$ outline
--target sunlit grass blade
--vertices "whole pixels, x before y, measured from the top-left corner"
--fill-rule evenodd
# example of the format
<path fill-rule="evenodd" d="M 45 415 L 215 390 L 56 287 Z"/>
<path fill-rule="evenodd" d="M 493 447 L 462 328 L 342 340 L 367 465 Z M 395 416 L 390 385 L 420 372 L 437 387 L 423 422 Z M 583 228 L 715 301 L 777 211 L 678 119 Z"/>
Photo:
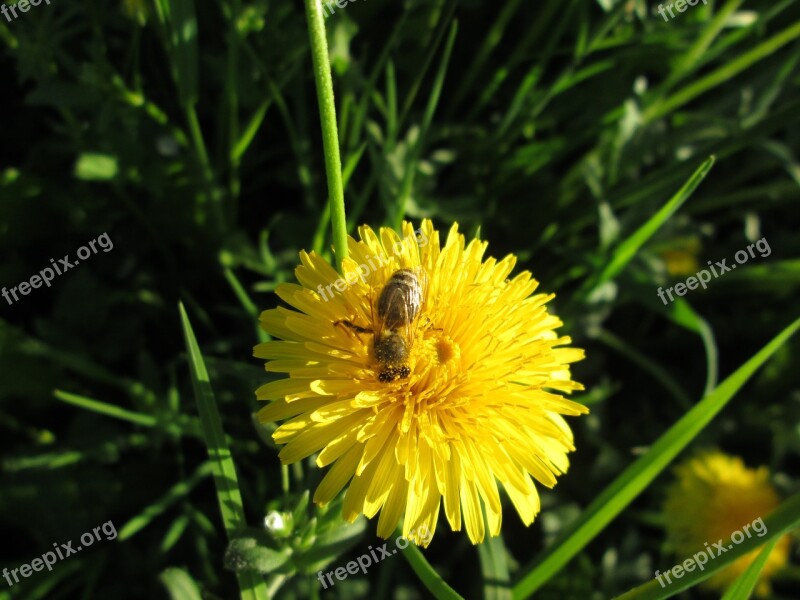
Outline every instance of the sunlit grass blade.
<path fill-rule="evenodd" d="M 199 424 L 196 417 L 185 415 L 175 415 L 173 419 L 160 419 L 159 417 L 129 410 L 115 405 L 59 390 L 54 390 L 54 395 L 57 399 L 72 405 L 95 413 L 147 427 L 155 427 L 162 428 L 170 433 L 195 436 L 201 436 Z"/>
<path fill-rule="evenodd" d="M 666 115 L 701 95 L 732 78 L 761 60 L 772 55 L 785 45 L 800 37 L 800 21 L 772 37 L 746 53 L 726 63 L 714 71 L 688 85 L 662 101 L 657 101 L 646 110 L 643 116 L 644 122 L 649 122 Z"/>
<path fill-rule="evenodd" d="M 757 557 L 737 579 L 723 595 L 721 600 L 747 600 L 751 595 L 756 586 L 760 574 L 766 564 L 770 554 L 780 540 L 780 536 L 775 536 L 773 539 L 766 543 L 759 553 Z"/>
<path fill-rule="evenodd" d="M 514 587 L 514 599 L 528 598 L 539 589 L 592 540 L 643 491 L 725 406 L 749 379 L 800 327 L 799 318 L 780 333 L 690 410 L 652 445 L 649 451 L 631 465 L 600 494 L 569 529 L 533 566 Z"/>
<path fill-rule="evenodd" d="M 766 532 L 762 537 L 756 536 L 748 538 L 707 563 L 704 570 L 686 571 L 681 579 L 672 579 L 672 583 L 663 587 L 655 579 L 645 584 L 616 597 L 616 600 L 659 600 L 677 595 L 679 592 L 693 587 L 727 566 L 734 561 L 764 544 L 770 542 L 775 543 L 779 537 L 800 526 L 800 494 L 796 494 L 783 502 L 772 514 L 763 519 Z M 744 582 L 741 587 L 732 592 L 725 593 L 724 600 L 748 598 Z M 730 589 L 737 588 L 743 577 L 748 579 L 754 575 L 750 572 L 751 566 Z M 761 553 L 753 564 L 763 557 Z M 756 575 L 762 567 L 757 567 Z M 728 597 L 728 593 L 734 594 Z"/>
<path fill-rule="evenodd" d="M 89 411 L 133 423 L 141 426 L 152 427 L 158 425 L 158 420 L 153 416 L 128 410 L 121 407 L 88 398 L 80 395 L 74 394 L 59 390 L 54 390 L 53 395 L 58 399 L 70 404 Z"/>
<path fill-rule="evenodd" d="M 632 259 L 640 249 L 658 230 L 688 199 L 705 178 L 715 162 L 715 158 L 711 156 L 702 164 L 676 194 L 636 231 L 617 246 L 613 252 L 609 262 L 596 278 L 584 288 L 585 292 L 581 295 L 587 295 L 594 289 L 617 276 Z"/>
<path fill-rule="evenodd" d="M 669 89 L 676 82 L 692 71 L 713 42 L 722 30 L 730 16 L 740 7 L 744 0 L 728 0 L 716 13 L 692 45 L 679 59 L 672 70 L 668 79 L 663 85 L 663 89 Z"/>
<path fill-rule="evenodd" d="M 224 526 L 229 539 L 247 526 L 235 466 L 225 436 L 215 398 L 205 364 L 183 304 L 179 303 L 179 307 L 191 373 L 193 386 L 214 477 L 220 509 Z M 237 574 L 243 600 L 266 600 L 269 596 L 265 583 L 261 577 L 253 573 L 243 572 Z"/>
<path fill-rule="evenodd" d="M 173 567 L 167 569 L 160 574 L 159 578 L 162 583 L 167 589 L 171 600 L 202 600 L 202 596 L 199 588 L 191 575 L 182 569 Z"/>
<path fill-rule="evenodd" d="M 703 396 L 709 394 L 717 384 L 719 363 L 716 339 L 709 323 L 694 311 L 690 304 L 684 298 L 676 298 L 675 302 L 671 303 L 667 315 L 672 321 L 697 334 L 702 340 L 706 356 L 707 375 Z"/>
<path fill-rule="evenodd" d="M 429 563 L 416 544 L 410 542 L 405 549 L 401 549 L 401 552 L 426 588 L 437 600 L 464 600 L 464 598 L 451 588 Z M 395 532 L 395 537 L 401 537 L 403 533 L 400 526 Z"/>

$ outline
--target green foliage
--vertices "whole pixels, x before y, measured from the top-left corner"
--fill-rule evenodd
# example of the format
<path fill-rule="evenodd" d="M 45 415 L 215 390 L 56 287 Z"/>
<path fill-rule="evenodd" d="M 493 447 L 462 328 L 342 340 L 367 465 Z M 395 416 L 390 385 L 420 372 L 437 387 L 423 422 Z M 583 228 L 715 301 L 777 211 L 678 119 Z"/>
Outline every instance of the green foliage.
<path fill-rule="evenodd" d="M 0 532 L 5 540 L 0 567 L 15 568 L 111 519 L 120 533 L 10 587 L 0 578 L 0 598 L 301 598 L 520 597 L 555 598 L 662 597 L 652 573 L 676 560 L 663 547 L 662 495 L 675 459 L 710 445 L 771 468 L 785 502 L 768 523 L 770 535 L 736 547 L 742 553 L 796 525 L 800 434 L 800 395 L 795 366 L 800 340 L 790 333 L 800 290 L 800 162 L 800 6 L 793 0 L 729 0 L 691 6 L 667 22 L 644 0 L 542 1 L 355 0 L 310 28 L 303 2 L 278 0 L 115 0 L 108 2 L 52 2 L 0 22 L 0 60 L 5 76 L 0 197 L 0 287 L 11 289 L 106 231 L 115 244 L 26 295 L 0 303 Z M 252 346 L 267 337 L 257 327 L 258 312 L 276 305 L 275 286 L 293 279 L 301 248 L 341 260 L 343 231 L 428 217 L 445 232 L 454 220 L 469 236 L 479 232 L 496 258 L 514 252 L 547 292 L 557 292 L 553 307 L 587 358 L 573 369 L 592 414 L 576 420 L 571 467 L 552 491 L 542 490 L 542 514 L 526 529 L 504 499 L 503 536 L 475 548 L 441 519 L 433 543 L 322 589 L 316 572 L 346 565 L 378 542 L 374 522 L 341 523 L 339 499 L 326 508 L 311 505 L 310 495 L 323 476 L 312 462 L 280 466 L 270 426 L 256 423 L 254 389 L 273 378 L 252 355 Z M 763 237 L 772 251 L 665 305 L 656 294 Z M 792 599 L 799 580 L 795 561 L 773 584 L 773 599 Z M 759 567 L 755 562 L 729 594 L 746 598 Z M 680 581 L 686 598 L 701 598 L 694 573 Z"/>

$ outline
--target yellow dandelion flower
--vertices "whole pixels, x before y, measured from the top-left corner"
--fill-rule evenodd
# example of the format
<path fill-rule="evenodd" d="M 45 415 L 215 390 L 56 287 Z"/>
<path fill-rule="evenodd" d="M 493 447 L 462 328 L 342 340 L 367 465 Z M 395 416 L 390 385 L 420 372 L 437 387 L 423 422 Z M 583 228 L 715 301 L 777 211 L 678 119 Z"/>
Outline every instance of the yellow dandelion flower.
<path fill-rule="evenodd" d="M 403 237 L 385 227 L 376 235 L 367 225 L 359 229 L 360 241 L 348 238 L 349 257 L 343 261 L 342 277 L 317 254 L 301 252 L 296 274 L 299 284 L 282 284 L 276 294 L 294 309 L 279 308 L 263 312 L 260 325 L 277 340 L 255 346 L 254 355 L 268 360 L 266 370 L 290 375 L 258 389 L 256 398 L 271 402 L 258 413 L 262 422 L 283 421 L 272 437 L 283 446 L 279 457 L 285 465 L 317 453 L 317 467 L 330 467 L 316 490 L 314 501 L 326 505 L 349 483 L 343 504 L 343 517 L 351 523 L 362 513 L 371 518 L 380 512 L 377 535 L 388 538 L 403 516 L 403 535 L 426 547 L 433 535 L 413 536 L 414 531 L 434 532 L 441 504 L 453 530 L 460 530 L 464 521 L 470 541 L 480 544 L 485 534 L 481 505 L 485 508 L 490 536 L 498 536 L 502 523 L 499 481 L 527 526 L 541 509 L 535 480 L 549 488 L 568 467 L 567 453 L 574 450 L 572 433 L 562 415 L 583 415 L 589 409 L 562 396 L 583 387 L 570 379 L 569 364 L 583 358 L 583 350 L 563 347 L 572 340 L 553 331 L 563 324 L 544 307 L 554 294 L 532 294 L 539 284 L 525 271 L 508 280 L 517 258 L 482 259 L 488 244 L 477 239 L 467 244 L 454 224 L 443 248 L 430 220 L 425 220 L 415 233 L 410 223 L 403 223 Z"/>
<path fill-rule="evenodd" d="M 762 536 L 767 532 L 762 520 L 779 505 L 780 499 L 770 482 L 768 469 L 763 466 L 756 469 L 748 469 L 741 459 L 711 450 L 689 460 L 676 467 L 677 478 L 667 491 L 664 509 L 667 522 L 668 543 L 678 557 L 689 557 L 699 550 L 704 550 L 706 541 L 711 547 L 721 539 L 725 546 L 748 533 L 752 536 Z M 702 583 L 707 590 L 722 591 L 738 578 L 760 552 L 760 548 L 743 556 Z M 773 574 L 787 563 L 790 543 L 789 535 L 781 537 L 761 572 L 756 594 L 761 596 L 769 594 L 769 581 Z"/>

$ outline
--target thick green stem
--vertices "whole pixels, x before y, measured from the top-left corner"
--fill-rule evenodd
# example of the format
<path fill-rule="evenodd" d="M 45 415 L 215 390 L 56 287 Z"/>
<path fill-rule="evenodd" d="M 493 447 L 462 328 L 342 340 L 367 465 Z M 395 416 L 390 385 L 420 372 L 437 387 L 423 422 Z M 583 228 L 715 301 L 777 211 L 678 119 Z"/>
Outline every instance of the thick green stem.
<path fill-rule="evenodd" d="M 342 262 L 347 255 L 347 236 L 342 177 L 342 172 L 333 88 L 323 14 L 320 0 L 305 0 L 306 12 L 309 29 L 310 45 L 320 113 L 328 188 L 335 257 L 340 271 Z"/>

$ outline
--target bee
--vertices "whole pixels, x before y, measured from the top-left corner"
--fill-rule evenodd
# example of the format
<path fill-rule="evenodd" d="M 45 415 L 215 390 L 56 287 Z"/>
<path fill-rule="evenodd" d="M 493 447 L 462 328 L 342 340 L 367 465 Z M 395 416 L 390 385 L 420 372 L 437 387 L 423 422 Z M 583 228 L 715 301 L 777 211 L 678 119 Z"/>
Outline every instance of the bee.
<path fill-rule="evenodd" d="M 400 269 L 394 272 L 382 290 L 377 302 L 377 327 L 373 329 L 358 326 L 348 320 L 335 321 L 334 325 L 344 324 L 359 333 L 373 333 L 373 349 L 375 358 L 381 367 L 377 380 L 385 383 L 406 378 L 410 375 L 410 368 L 407 363 L 413 344 L 413 326 L 423 304 L 424 293 L 421 274 L 411 269 Z"/>

